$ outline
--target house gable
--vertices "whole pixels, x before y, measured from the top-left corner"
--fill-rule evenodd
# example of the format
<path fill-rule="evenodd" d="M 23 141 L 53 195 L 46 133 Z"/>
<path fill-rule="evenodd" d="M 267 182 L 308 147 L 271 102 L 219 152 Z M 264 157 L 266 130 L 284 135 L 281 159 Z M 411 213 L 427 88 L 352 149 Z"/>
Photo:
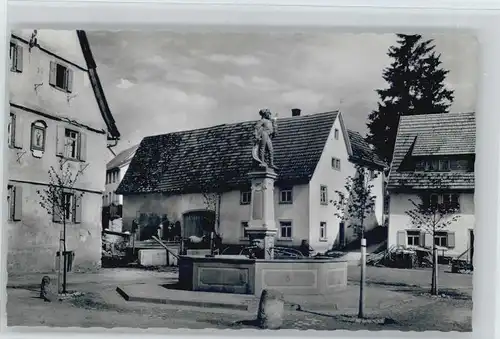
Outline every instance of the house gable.
<path fill-rule="evenodd" d="M 469 190 L 474 188 L 474 170 L 450 171 L 439 171 L 429 170 L 416 174 L 416 161 L 428 159 L 469 159 L 473 162 L 475 150 L 475 113 L 471 113 L 451 113 L 402 116 L 399 124 L 389 178 L 388 188 L 392 190 L 399 189 L 429 189 L 430 181 L 439 180 L 443 187 L 451 189 Z"/>

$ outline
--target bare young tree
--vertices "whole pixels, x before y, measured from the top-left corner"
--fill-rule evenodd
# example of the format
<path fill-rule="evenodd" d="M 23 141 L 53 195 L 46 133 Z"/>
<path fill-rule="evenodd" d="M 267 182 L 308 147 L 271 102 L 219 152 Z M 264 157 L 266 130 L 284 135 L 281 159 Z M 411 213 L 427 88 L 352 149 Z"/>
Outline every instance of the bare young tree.
<path fill-rule="evenodd" d="M 446 191 L 448 186 L 440 175 L 430 178 L 427 174 L 414 173 L 412 177 L 411 181 L 415 181 L 426 182 L 426 188 L 425 193 L 419 194 L 419 200 L 409 199 L 412 208 L 405 212 L 410 218 L 412 226 L 424 233 L 430 236 L 432 242 L 430 247 L 432 248 L 432 270 L 431 295 L 438 295 L 437 268 L 438 268 L 437 257 L 437 252 L 436 235 L 440 232 L 447 229 L 460 218 L 459 211 L 459 207 L 458 194 L 441 194 Z M 446 174 L 446 182 L 453 181 L 453 175 Z M 403 186 L 411 186 L 411 182 L 407 179 L 403 181 Z"/>
<path fill-rule="evenodd" d="M 373 213 L 376 198 L 372 193 L 374 188 L 373 181 L 378 175 L 374 173 L 370 174 L 366 168 L 360 165 L 355 165 L 355 175 L 347 177 L 343 191 L 335 190 L 336 198 L 330 201 L 335 206 L 336 210 L 335 214 L 342 222 L 347 223 L 347 227 L 352 227 L 355 233 L 359 239 L 364 239 L 365 220 Z"/>
<path fill-rule="evenodd" d="M 57 166 L 51 166 L 48 171 L 49 183 L 46 188 L 36 191 L 40 198 L 40 206 L 46 210 L 49 215 L 51 215 L 54 222 L 61 222 L 62 226 L 62 236 L 60 240 L 63 245 L 62 253 L 59 251 L 59 259 L 64 255 L 63 264 L 63 270 L 62 293 L 67 293 L 67 261 L 65 253 L 67 252 L 66 243 L 66 223 L 75 221 L 77 211 L 80 206 L 83 193 L 75 189 L 75 185 L 80 177 L 88 166 L 88 164 L 80 163 L 78 165 L 61 157 Z M 59 270 L 61 270 L 61 264 L 59 264 Z"/>
<path fill-rule="evenodd" d="M 373 213 L 375 204 L 376 197 L 372 193 L 374 186 L 372 182 L 377 176 L 374 172 L 367 170 L 363 165 L 355 164 L 355 175 L 347 177 L 344 187 L 344 191 L 335 191 L 337 198 L 330 202 L 336 207 L 336 211 L 335 215 L 343 222 L 348 222 L 348 227 L 353 227 L 355 233 L 360 240 L 361 246 L 361 265 L 360 288 L 360 292 L 358 314 L 358 318 L 364 318 L 364 293 L 366 262 L 366 241 L 364 238 L 365 220 Z"/>

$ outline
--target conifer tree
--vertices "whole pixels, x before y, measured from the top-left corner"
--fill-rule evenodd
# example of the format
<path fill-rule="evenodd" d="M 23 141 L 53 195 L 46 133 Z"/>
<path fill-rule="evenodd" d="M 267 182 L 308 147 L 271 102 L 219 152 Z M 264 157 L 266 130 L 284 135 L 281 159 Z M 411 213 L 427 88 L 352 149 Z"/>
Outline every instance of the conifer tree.
<path fill-rule="evenodd" d="M 389 164 L 391 163 L 400 115 L 409 115 L 439 113 L 447 113 L 454 98 L 453 91 L 446 87 L 445 80 L 449 71 L 442 68 L 441 55 L 436 53 L 433 40 L 423 40 L 421 35 L 413 35 L 397 34 L 397 45 L 389 47 L 388 56 L 392 58 L 392 63 L 383 72 L 383 78 L 388 84 L 387 88 L 376 90 L 380 98 L 378 108 L 369 115 L 367 142 L 373 145 L 381 158 Z"/>

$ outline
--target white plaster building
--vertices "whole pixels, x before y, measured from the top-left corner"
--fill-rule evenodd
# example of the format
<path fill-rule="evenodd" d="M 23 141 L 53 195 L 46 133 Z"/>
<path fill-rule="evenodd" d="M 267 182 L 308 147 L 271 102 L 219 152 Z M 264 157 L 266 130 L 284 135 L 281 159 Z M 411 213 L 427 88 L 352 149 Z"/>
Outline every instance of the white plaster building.
<path fill-rule="evenodd" d="M 101 243 L 101 220 L 100 216 L 104 179 L 102 174 L 105 170 L 107 146 L 117 142 L 119 134 L 107 104 L 96 70 L 96 66 L 84 31 L 16 30 L 12 32 L 10 46 L 10 107 L 8 129 L 8 220 L 7 224 L 8 248 L 8 272 L 24 272 L 28 271 L 47 272 L 55 269 L 55 259 L 59 246 L 59 236 L 61 229 L 61 220 L 50 215 L 41 205 L 40 192 L 47 188 L 50 182 L 48 172 L 51 167 L 58 168 L 60 159 L 64 159 L 72 172 L 86 168 L 75 184 L 75 190 L 68 192 L 65 196 L 69 203 L 67 213 L 67 250 L 76 252 L 72 269 L 92 269 L 100 265 Z M 71 192 L 84 193 L 81 199 Z"/>
<path fill-rule="evenodd" d="M 475 222 L 474 213 L 474 171 L 475 149 L 475 113 L 445 113 L 408 116 L 402 116 L 400 120 L 388 185 L 390 196 L 388 246 L 431 247 L 433 242 L 444 250 L 445 256 L 456 257 L 461 255 L 464 260 L 472 260 Z M 455 204 L 458 208 L 458 220 L 445 229 L 440 229 L 433 241 L 432 235 L 412 226 L 411 220 L 406 212 L 414 208 L 411 201 L 419 203 L 423 200 L 429 203 L 444 203 Z"/>
<path fill-rule="evenodd" d="M 106 168 L 106 182 L 105 191 L 103 197 L 103 206 L 109 206 L 113 204 L 117 206 L 123 205 L 123 195 L 116 194 L 116 190 L 124 176 L 127 171 L 131 161 L 139 145 L 136 145 L 125 150 L 121 152 L 109 162 L 107 163 Z"/>
<path fill-rule="evenodd" d="M 247 174 L 252 167 L 251 152 L 254 121 L 220 125 L 201 129 L 148 137 L 143 139 L 117 192 L 124 196 L 123 214 L 124 230 L 130 229 L 132 221 L 136 217 L 143 226 L 151 216 L 166 217 L 170 223 L 179 221 L 184 237 L 205 234 L 215 223 L 215 231 L 221 235 L 224 244 L 239 245 L 249 244 L 245 230 L 250 214 L 250 183 Z M 293 117 L 278 119 L 278 132 L 273 142 L 278 175 L 275 185 L 275 215 L 278 231 L 277 246 L 299 246 L 302 240 L 307 240 L 316 251 L 330 250 L 334 244 L 350 237 L 349 230 L 341 227 L 335 213 L 335 207 L 329 201 L 334 198 L 334 191 L 343 188 L 347 176 L 354 175 L 354 163 L 359 162 L 376 171 L 382 170 L 384 165 L 371 151 L 360 135 L 345 128 L 341 113 L 337 111 L 301 116 L 299 110 L 293 110 Z M 381 224 L 383 211 L 383 177 L 375 182 L 377 195 L 376 220 Z M 150 225 L 156 227 L 159 223 L 157 218 Z M 215 199 L 206 199 L 207 195 Z"/>

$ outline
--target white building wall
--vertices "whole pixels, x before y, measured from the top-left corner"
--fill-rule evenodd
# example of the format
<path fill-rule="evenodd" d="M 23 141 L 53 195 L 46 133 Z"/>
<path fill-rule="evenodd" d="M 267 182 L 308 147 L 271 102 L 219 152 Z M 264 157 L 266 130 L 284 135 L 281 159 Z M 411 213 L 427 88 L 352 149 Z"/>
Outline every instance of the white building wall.
<path fill-rule="evenodd" d="M 22 72 L 9 72 L 10 102 L 12 106 L 10 112 L 16 115 L 15 129 L 16 147 L 8 148 L 8 170 L 9 184 L 19 187 L 22 195 L 18 202 L 22 204 L 21 211 L 21 220 L 7 222 L 7 232 L 9 248 L 8 261 L 9 272 L 26 271 L 48 272 L 54 269 L 55 254 L 59 246 L 59 235 L 61 224 L 52 222 L 52 218 L 40 205 L 39 191 L 43 190 L 49 182 L 48 172 L 51 167 L 58 167 L 59 159 L 56 154 L 57 127 L 64 126 L 86 135 L 85 149 L 90 151 L 85 151 L 85 161 L 70 161 L 73 172 L 88 165 L 75 184 L 75 188 L 85 191 L 83 198 L 81 223 L 67 225 L 68 249 L 76 252 L 74 269 L 92 269 L 100 266 L 101 236 L 100 212 L 102 201 L 101 194 L 104 188 L 105 159 L 107 150 L 106 134 L 97 132 L 56 119 L 66 118 L 102 131 L 106 128 L 90 85 L 76 31 L 50 31 L 38 30 L 38 44 L 50 52 L 33 47 L 30 53 L 27 43 L 15 38 L 11 40 L 22 47 Z M 62 62 L 73 71 L 73 89 L 71 95 L 49 86 L 49 75 L 50 61 Z M 35 157 L 31 150 L 31 123 L 40 120 L 47 124 L 46 132 L 45 151 L 40 158 Z M 32 30 L 14 30 L 13 34 L 27 40 L 31 37 Z M 52 54 L 64 57 L 68 61 L 63 61 Z"/>
<path fill-rule="evenodd" d="M 337 200 L 336 190 L 343 190 L 347 177 L 354 174 L 354 166 L 349 160 L 349 156 L 346 144 L 345 136 L 342 132 L 341 120 L 337 118 L 333 126 L 320 159 L 310 183 L 310 220 L 309 241 L 312 248 L 319 252 L 323 252 L 331 248 L 338 239 L 339 227 L 340 220 L 335 215 L 337 210 L 329 200 Z M 328 198 L 328 204 L 321 204 L 320 199 L 320 189 L 321 185 L 327 186 Z M 327 222 L 327 227 L 326 238 L 320 239 L 320 222 Z M 332 156 L 340 160 L 341 164 L 340 171 L 332 168 Z M 338 139 L 335 139 L 335 129 L 339 130 Z"/>
<path fill-rule="evenodd" d="M 133 219 L 140 213 L 154 213 L 160 215 L 166 214 L 171 222 L 183 222 L 183 214 L 187 212 L 207 209 L 207 204 L 202 194 L 191 194 L 167 196 L 160 194 L 146 194 L 142 195 L 129 195 L 124 197 L 124 205 L 123 214 L 124 230 L 130 230 Z M 278 231 L 277 245 L 300 245 L 301 240 L 308 238 L 308 214 L 307 207 L 309 200 L 307 185 L 298 185 L 293 188 L 293 204 L 279 204 L 279 189 L 275 187 L 275 214 L 276 222 L 278 229 L 280 220 L 292 221 L 292 240 L 286 239 L 280 239 Z M 220 208 L 220 227 L 219 232 L 225 244 L 248 244 L 248 239 L 244 238 L 242 222 L 248 222 L 250 215 L 250 205 L 240 205 L 240 191 L 233 191 L 222 194 Z"/>
<path fill-rule="evenodd" d="M 450 225 L 445 231 L 455 232 L 455 246 L 447 251 L 446 255 L 457 256 L 466 251 L 470 245 L 470 231 L 474 229 L 475 224 L 474 211 L 474 193 L 462 193 L 459 198 L 460 208 L 460 216 L 458 220 Z M 416 194 L 391 193 L 389 222 L 388 231 L 388 247 L 399 245 L 397 237 L 398 231 L 403 231 L 413 229 L 410 218 L 405 212 L 414 209 L 410 199 L 418 203 L 420 199 Z"/>

